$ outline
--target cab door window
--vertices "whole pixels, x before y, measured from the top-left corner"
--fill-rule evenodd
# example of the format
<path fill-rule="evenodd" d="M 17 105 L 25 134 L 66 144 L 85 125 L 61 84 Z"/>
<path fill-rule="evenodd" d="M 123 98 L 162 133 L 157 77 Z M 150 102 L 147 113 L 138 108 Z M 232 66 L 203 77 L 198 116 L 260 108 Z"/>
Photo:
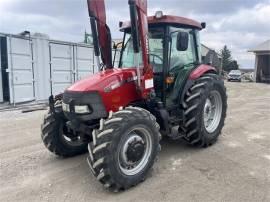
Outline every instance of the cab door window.
<path fill-rule="evenodd" d="M 177 67 L 181 67 L 187 64 L 193 63 L 197 61 L 195 45 L 194 36 L 194 32 L 192 29 L 174 28 L 172 27 L 170 31 L 171 35 L 171 44 L 170 61 L 170 65 L 169 70 L 170 70 Z M 178 31 L 187 32 L 189 35 L 189 42 L 188 49 L 185 51 L 178 51 L 176 47 L 176 44 Z"/>

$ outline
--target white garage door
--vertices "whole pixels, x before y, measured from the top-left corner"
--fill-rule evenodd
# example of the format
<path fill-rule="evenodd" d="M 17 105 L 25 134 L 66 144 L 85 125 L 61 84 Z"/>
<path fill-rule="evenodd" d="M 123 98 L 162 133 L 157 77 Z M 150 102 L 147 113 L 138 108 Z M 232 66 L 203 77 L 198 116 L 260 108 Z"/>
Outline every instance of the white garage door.
<path fill-rule="evenodd" d="M 72 74 L 76 73 L 73 70 L 73 46 L 70 44 L 50 43 L 50 57 L 51 77 L 51 82 L 52 94 L 54 95 L 58 94 L 62 92 L 69 86 L 74 82 L 74 75 Z"/>
<path fill-rule="evenodd" d="M 34 100 L 35 95 L 34 94 L 34 85 L 33 70 L 32 47 L 31 40 L 20 38 L 9 37 L 8 43 L 9 63 L 9 68 L 8 70 L 10 79 L 10 102 L 15 103 L 24 102 Z"/>

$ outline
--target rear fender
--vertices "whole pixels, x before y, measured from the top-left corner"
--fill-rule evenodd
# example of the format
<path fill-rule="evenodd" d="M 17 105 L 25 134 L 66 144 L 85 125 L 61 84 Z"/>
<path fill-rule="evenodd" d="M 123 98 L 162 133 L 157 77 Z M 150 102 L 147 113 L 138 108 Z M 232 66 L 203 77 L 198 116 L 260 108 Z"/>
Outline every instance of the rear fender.
<path fill-rule="evenodd" d="M 189 80 L 195 80 L 203 75 L 203 74 L 208 73 L 217 73 L 216 69 L 214 67 L 207 65 L 203 64 L 201 65 L 200 65 L 192 71 L 189 77 Z"/>

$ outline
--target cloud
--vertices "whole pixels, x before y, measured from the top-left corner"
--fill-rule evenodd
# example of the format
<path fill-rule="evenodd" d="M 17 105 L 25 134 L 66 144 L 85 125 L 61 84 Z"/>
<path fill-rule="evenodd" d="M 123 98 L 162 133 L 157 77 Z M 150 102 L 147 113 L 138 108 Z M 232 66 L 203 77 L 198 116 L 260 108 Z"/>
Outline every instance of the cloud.
<path fill-rule="evenodd" d="M 270 32 L 270 26 L 265 26 L 269 23 L 270 15 L 270 3 L 268 4 L 259 4 L 255 6 L 252 10 L 245 9 L 241 10 L 234 15 L 229 16 L 226 18 L 217 23 L 217 30 L 221 28 L 226 29 L 231 29 L 231 27 L 234 31 L 245 32 L 256 33 L 269 34 Z"/>
<path fill-rule="evenodd" d="M 67 4 L 62 0 L 53 1 L 49 0 L 41 0 L 37 1 L 33 0 L 0 0 L 0 32 L 14 33 L 18 33 L 24 30 L 28 30 L 32 32 L 32 33 L 37 32 L 49 34 L 53 38 L 64 40 L 79 41 L 83 41 L 83 34 L 86 28 L 89 27 L 88 19 L 88 15 L 86 7 L 86 1 L 81 2 L 78 4 L 74 1 L 65 1 L 69 3 Z"/>
<path fill-rule="evenodd" d="M 230 48 L 235 59 L 237 59 L 242 67 L 254 67 L 254 55 L 251 53 L 247 53 L 247 50 L 252 48 L 258 44 L 270 38 L 270 26 L 268 26 L 270 17 L 270 1 L 267 3 L 260 3 L 256 5 L 250 9 L 242 9 L 225 17 L 221 15 L 215 16 L 215 18 L 211 18 L 211 16 L 207 16 L 208 24 L 208 28 L 202 35 L 203 42 L 214 48 L 219 49 L 226 44 Z"/>
<path fill-rule="evenodd" d="M 164 10 L 174 10 L 174 12 L 177 12 L 177 15 L 182 15 L 188 13 L 192 13 L 209 14 L 207 13 L 216 14 L 226 14 L 233 13 L 241 9 L 247 8 L 251 8 L 255 5 L 258 4 L 258 0 L 180 0 L 182 1 L 176 0 L 148 0 L 148 8 L 161 7 L 163 11 Z M 127 6 L 127 2 L 129 1 L 123 0 L 106 0 L 106 3 L 111 6 L 112 4 L 115 9 L 123 9 L 124 6 L 128 7 Z M 262 0 L 259 2 L 263 3 L 269 1 L 267 0 Z"/>
<path fill-rule="evenodd" d="M 270 17 L 270 0 L 235 0 L 180 0 L 148 0 L 148 13 L 152 15 L 158 10 L 162 10 L 166 14 L 185 16 L 194 19 L 207 22 L 207 29 L 201 32 L 202 41 L 208 46 L 213 48 L 219 50 L 226 44 L 230 48 L 235 59 L 244 67 L 253 67 L 254 61 L 254 57 L 251 53 L 247 53 L 247 49 L 251 48 L 259 43 L 270 38 L 270 26 L 268 26 Z M 83 34 L 85 30 L 90 31 L 90 27 L 88 17 L 86 0 L 79 1 L 73 0 L 0 0 L 0 32 L 13 33 L 18 33 L 24 30 L 28 30 L 32 32 L 39 32 L 49 34 L 51 38 L 70 41 L 83 41 Z M 112 32 L 113 38 L 121 38 L 122 34 L 118 32 L 118 22 L 128 20 L 129 18 L 128 0 L 106 0 L 107 16 L 107 20 Z"/>

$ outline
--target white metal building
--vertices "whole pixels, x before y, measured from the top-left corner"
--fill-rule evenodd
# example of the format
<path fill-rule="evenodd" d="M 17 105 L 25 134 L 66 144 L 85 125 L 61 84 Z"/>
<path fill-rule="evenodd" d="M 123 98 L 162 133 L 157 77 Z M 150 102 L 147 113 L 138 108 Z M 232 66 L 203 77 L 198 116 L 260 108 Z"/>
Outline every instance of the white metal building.
<path fill-rule="evenodd" d="M 93 47 L 90 45 L 78 43 L 50 40 L 48 36 L 41 34 L 36 34 L 29 36 L 25 36 L 6 34 L 0 34 L 0 65 L 1 69 L 0 74 L 0 102 L 8 102 L 12 104 L 31 101 L 44 101 L 52 94 L 56 94 L 61 92 L 72 83 L 86 76 L 94 73 L 98 71 L 93 52 Z"/>
<path fill-rule="evenodd" d="M 213 49 L 210 48 L 203 44 L 201 44 L 201 47 L 202 61 L 206 60 L 205 59 L 205 58 L 209 52 L 210 51 L 214 51 L 216 52 L 219 59 L 221 62 L 221 55 L 218 53 Z"/>
<path fill-rule="evenodd" d="M 253 52 L 255 55 L 256 56 L 255 61 L 255 74 L 254 74 L 256 82 L 269 83 L 270 83 L 270 40 L 269 40 L 260 44 L 254 48 L 253 48 L 248 52 Z"/>

